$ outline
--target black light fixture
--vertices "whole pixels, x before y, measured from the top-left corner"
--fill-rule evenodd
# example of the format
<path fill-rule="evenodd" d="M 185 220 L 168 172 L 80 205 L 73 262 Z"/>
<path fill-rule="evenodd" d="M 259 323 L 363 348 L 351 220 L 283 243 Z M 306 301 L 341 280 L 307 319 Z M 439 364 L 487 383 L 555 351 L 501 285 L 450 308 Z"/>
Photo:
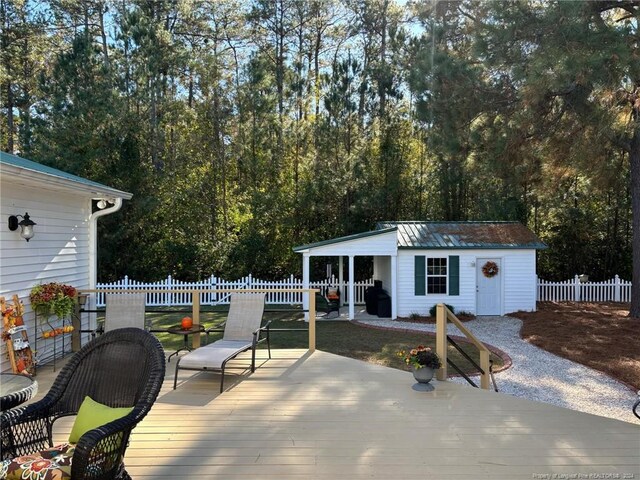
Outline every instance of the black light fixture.
<path fill-rule="evenodd" d="M 31 220 L 29 214 L 26 212 L 24 216 L 20 215 L 13 215 L 9 216 L 8 223 L 9 230 L 14 231 L 19 227 L 21 228 L 20 236 L 28 242 L 34 235 L 33 226 L 37 224 Z M 18 221 L 18 217 L 22 217 L 22 221 Z"/>

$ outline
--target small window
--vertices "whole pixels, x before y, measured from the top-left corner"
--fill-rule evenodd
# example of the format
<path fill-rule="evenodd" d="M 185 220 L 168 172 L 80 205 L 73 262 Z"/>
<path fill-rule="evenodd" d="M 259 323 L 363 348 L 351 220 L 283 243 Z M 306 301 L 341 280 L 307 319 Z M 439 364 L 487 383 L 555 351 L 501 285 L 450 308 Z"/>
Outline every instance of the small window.
<path fill-rule="evenodd" d="M 427 267 L 426 271 L 427 283 L 427 294 L 447 294 L 447 258 L 427 258 Z"/>

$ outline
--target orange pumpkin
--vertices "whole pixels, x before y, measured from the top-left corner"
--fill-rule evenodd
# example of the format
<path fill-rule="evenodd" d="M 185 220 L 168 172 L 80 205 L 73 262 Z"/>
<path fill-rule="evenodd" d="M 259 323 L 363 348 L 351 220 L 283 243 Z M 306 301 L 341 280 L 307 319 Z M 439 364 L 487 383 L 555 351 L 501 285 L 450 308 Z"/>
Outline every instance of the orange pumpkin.
<path fill-rule="evenodd" d="M 187 330 L 191 329 L 193 325 L 193 321 L 191 317 L 184 317 L 181 322 L 181 326 L 183 330 Z"/>

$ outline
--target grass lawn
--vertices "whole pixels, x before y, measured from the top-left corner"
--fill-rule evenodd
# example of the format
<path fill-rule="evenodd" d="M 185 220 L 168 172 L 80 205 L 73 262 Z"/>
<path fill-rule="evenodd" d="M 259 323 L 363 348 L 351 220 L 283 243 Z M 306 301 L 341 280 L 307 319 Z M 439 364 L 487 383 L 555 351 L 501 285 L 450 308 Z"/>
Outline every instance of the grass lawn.
<path fill-rule="evenodd" d="M 538 302 L 538 312 L 519 312 L 509 315 L 523 320 L 521 335 L 523 339 L 550 352 L 607 374 L 630 385 L 635 389 L 640 389 L 640 321 L 628 317 L 629 305 L 618 303 L 595 304 L 591 303 L 568 303 Z"/>
<path fill-rule="evenodd" d="M 418 333 L 409 333 L 398 331 L 375 329 L 343 321 L 318 321 L 316 325 L 316 344 L 318 349 L 343 356 L 400 369 L 405 369 L 404 362 L 397 355 L 397 351 L 411 349 L 421 344 L 435 349 L 435 336 Z M 302 320 L 302 314 L 299 310 L 292 308 L 285 311 L 265 312 L 264 321 L 271 320 L 271 340 L 272 348 L 307 348 L 308 344 L 307 324 Z M 190 314 L 173 309 L 168 313 L 153 313 L 154 307 L 148 307 L 147 321 L 151 321 L 152 329 L 162 329 L 180 323 L 182 317 Z M 214 307 L 202 306 L 200 323 L 207 328 L 219 325 L 224 322 L 226 315 L 226 307 Z M 156 334 L 166 350 L 175 350 L 182 345 L 183 337 L 179 335 L 157 332 Z M 451 346 L 447 355 L 466 373 L 475 373 L 474 367 Z M 470 344 L 458 342 L 470 357 L 479 363 L 477 349 Z M 503 365 L 502 358 L 492 353 L 491 357 L 494 362 L 494 370 L 499 370 Z M 221 334 L 210 334 L 209 342 L 221 338 Z M 266 309 L 286 309 L 281 305 L 273 305 Z M 295 329 L 295 331 L 278 331 L 278 329 Z M 266 348 L 264 342 L 261 347 Z"/>

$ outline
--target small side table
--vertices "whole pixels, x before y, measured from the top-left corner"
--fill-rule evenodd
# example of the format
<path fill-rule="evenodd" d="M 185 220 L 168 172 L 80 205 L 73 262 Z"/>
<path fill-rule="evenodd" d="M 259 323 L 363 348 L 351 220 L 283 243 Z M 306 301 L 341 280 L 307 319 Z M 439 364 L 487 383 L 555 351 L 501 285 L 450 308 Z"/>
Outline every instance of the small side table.
<path fill-rule="evenodd" d="M 16 407 L 30 399 L 37 393 L 38 389 L 37 381 L 30 377 L 25 375 L 18 374 L 2 373 L 0 376 L 0 411 L 4 411 Z"/>
<path fill-rule="evenodd" d="M 177 356 L 179 352 L 184 351 L 192 351 L 188 344 L 188 335 L 199 334 L 205 331 L 204 326 L 198 324 L 194 324 L 190 329 L 184 329 L 179 325 L 175 325 L 166 329 L 167 332 L 173 334 L 178 334 L 183 335 L 183 346 L 177 350 L 168 357 L 168 361 L 169 363 L 172 356 Z"/>

